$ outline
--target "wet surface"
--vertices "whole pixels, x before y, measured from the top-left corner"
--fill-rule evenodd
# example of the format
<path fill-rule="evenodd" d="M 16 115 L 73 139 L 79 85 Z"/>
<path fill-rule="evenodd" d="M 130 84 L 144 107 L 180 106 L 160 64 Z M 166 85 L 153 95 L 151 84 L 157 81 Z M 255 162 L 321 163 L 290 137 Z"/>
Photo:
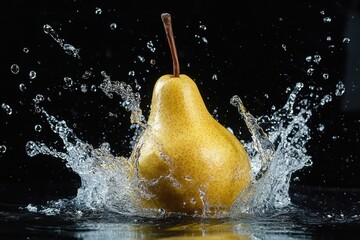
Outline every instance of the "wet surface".
<path fill-rule="evenodd" d="M 69 209 L 61 214 L 47 213 L 34 213 L 27 210 L 23 206 L 1 203 L 0 208 L 0 236 L 13 238 L 44 239 L 54 238 L 69 239 L 150 239 L 158 238 L 190 239 L 198 237 L 204 239 L 359 239 L 360 233 L 360 214 L 357 207 L 360 202 L 359 192 L 330 189 L 302 189 L 294 187 L 292 191 L 293 204 L 288 207 L 261 215 L 245 215 L 232 218 L 210 219 L 188 217 L 175 215 L 159 218 L 148 218 L 133 216 L 127 216 L 111 212 L 94 211 L 84 212 Z"/>

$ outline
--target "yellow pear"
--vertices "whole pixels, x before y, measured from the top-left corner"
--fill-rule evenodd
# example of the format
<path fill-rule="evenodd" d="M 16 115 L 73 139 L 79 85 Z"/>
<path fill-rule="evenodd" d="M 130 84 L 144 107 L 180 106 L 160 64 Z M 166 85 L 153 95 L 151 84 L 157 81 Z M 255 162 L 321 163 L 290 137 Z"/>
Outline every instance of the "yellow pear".
<path fill-rule="evenodd" d="M 205 212 L 228 211 L 239 194 L 248 184 L 250 180 L 250 162 L 245 149 L 236 137 L 214 119 L 208 111 L 194 81 L 187 76 L 180 73 L 178 61 L 171 24 L 171 15 L 164 13 L 162 18 L 167 35 L 173 60 L 174 72 L 159 78 L 154 87 L 148 125 L 138 142 L 138 149 L 134 149 L 132 156 L 134 160 L 134 171 L 132 175 L 139 178 L 142 189 L 147 194 L 143 195 L 141 200 L 144 207 L 159 209 L 163 209 L 168 212 L 179 212 L 191 214 L 201 214 Z"/>

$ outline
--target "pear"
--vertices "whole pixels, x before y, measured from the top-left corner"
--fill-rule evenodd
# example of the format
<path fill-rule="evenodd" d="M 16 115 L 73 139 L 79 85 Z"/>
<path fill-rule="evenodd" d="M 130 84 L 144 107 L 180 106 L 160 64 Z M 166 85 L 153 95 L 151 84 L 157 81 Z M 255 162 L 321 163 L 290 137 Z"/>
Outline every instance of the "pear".
<path fill-rule="evenodd" d="M 137 145 L 132 154 L 134 170 L 132 176 L 138 178 L 142 190 L 145 194 L 141 195 L 141 201 L 144 207 L 164 210 L 168 212 L 178 212 L 190 214 L 202 214 L 206 212 L 228 211 L 239 194 L 249 183 L 251 166 L 245 149 L 236 137 L 229 131 L 215 120 L 207 110 L 198 88 L 193 80 L 184 74 L 180 74 L 180 69 L 172 30 L 170 14 L 163 13 L 162 18 L 170 47 L 173 63 L 173 74 L 164 75 L 158 79 L 153 90 L 148 126 L 139 140 Z"/>

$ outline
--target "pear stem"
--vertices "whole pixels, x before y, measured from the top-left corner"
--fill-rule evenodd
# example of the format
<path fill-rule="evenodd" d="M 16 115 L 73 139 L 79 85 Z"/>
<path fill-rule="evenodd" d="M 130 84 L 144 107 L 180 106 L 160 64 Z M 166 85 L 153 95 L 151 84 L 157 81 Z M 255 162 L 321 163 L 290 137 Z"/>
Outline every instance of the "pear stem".
<path fill-rule="evenodd" d="M 164 26 L 168 41 L 172 57 L 173 65 L 173 73 L 174 77 L 179 77 L 180 73 L 180 67 L 177 52 L 174 37 L 172 29 L 171 16 L 169 13 L 164 13 L 160 15 Z"/>

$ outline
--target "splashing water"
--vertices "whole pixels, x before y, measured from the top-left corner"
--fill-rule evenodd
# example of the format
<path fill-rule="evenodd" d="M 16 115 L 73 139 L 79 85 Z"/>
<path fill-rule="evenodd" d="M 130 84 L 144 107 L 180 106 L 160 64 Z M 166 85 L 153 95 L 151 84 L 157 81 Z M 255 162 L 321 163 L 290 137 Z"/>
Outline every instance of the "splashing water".
<path fill-rule="evenodd" d="M 237 107 L 252 136 L 252 140 L 244 144 L 251 160 L 252 170 L 252 183 L 240 195 L 233 206 L 230 215 L 234 216 L 245 213 L 262 213 L 270 210 L 284 207 L 290 204 L 289 190 L 291 175 L 296 171 L 312 164 L 311 157 L 307 155 L 306 144 L 311 138 L 307 123 L 311 116 L 313 110 L 331 101 L 332 97 L 330 94 L 326 95 L 316 103 L 310 104 L 308 99 L 298 99 L 300 91 L 304 87 L 303 83 L 297 83 L 284 106 L 269 116 L 263 116 L 257 119 L 246 110 L 240 98 L 235 96 L 230 100 L 231 104 Z M 36 107 L 46 118 L 53 132 L 60 137 L 64 145 L 61 151 L 40 142 L 29 141 L 26 145 L 26 150 L 29 156 L 40 154 L 48 155 L 65 160 L 67 166 L 79 175 L 81 179 L 81 185 L 75 198 L 50 202 L 41 208 L 35 207 L 31 204 L 26 208 L 30 211 L 35 211 L 47 214 L 56 214 L 63 210 L 74 208 L 78 211 L 95 210 L 106 210 L 113 211 L 128 215 L 137 215 L 154 216 L 152 211 L 141 208 L 139 200 L 136 196 L 141 191 L 138 180 L 130 179 L 129 174 L 132 168 L 131 159 L 111 154 L 111 146 L 106 142 L 96 148 L 77 137 L 72 129 L 68 127 L 65 121 L 57 119 L 38 106 L 35 98 Z M 131 112 L 130 120 L 133 125 L 137 126 L 133 139 L 137 140 L 147 125 L 140 106 L 141 97 L 139 93 L 133 91 L 130 85 L 123 82 L 114 81 L 103 71 L 103 82 L 98 86 L 108 98 L 113 98 L 115 94 L 122 98 L 121 104 L 127 111 Z M 336 96 L 341 95 L 344 91 L 343 85 L 337 84 Z M 206 203 L 206 193 L 202 198 Z M 160 208 L 159 215 L 163 214 Z M 140 148 L 138 143 L 135 148 Z"/>
<path fill-rule="evenodd" d="M 45 33 L 51 36 L 59 45 L 67 54 L 77 58 L 80 59 L 80 57 L 79 53 L 80 49 L 76 48 L 72 45 L 68 43 L 66 43 L 64 39 L 61 39 L 54 29 L 49 25 L 47 24 L 46 23 L 43 27 L 44 33 Z"/>

